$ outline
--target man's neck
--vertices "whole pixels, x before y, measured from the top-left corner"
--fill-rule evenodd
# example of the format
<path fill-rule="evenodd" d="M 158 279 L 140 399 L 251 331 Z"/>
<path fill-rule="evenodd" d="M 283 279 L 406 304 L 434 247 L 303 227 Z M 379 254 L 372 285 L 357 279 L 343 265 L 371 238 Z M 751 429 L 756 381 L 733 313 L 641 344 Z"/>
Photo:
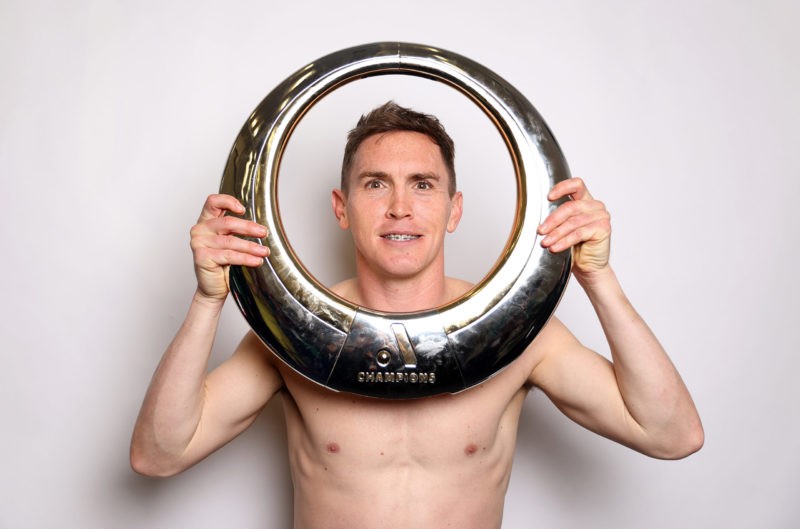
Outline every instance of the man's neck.
<path fill-rule="evenodd" d="M 351 285 L 350 294 L 354 297 L 353 301 L 364 307 L 376 310 L 390 312 L 412 312 L 430 309 L 443 305 L 452 299 L 452 288 L 448 288 L 448 281 L 445 277 L 443 267 L 429 270 L 425 273 L 411 277 L 388 277 L 377 274 L 370 270 L 357 265 L 357 277 Z"/>
<path fill-rule="evenodd" d="M 411 312 L 430 309 L 442 305 L 448 301 L 444 278 L 437 282 L 409 279 L 393 279 L 373 282 L 360 276 L 355 280 L 355 290 L 360 305 L 375 310 L 390 312 Z"/>

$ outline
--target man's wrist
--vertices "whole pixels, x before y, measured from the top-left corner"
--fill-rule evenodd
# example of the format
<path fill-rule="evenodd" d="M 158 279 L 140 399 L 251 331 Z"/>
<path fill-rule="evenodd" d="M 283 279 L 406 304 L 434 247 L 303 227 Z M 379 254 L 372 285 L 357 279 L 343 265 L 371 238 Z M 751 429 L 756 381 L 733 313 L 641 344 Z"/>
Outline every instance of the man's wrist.
<path fill-rule="evenodd" d="M 227 296 L 220 298 L 206 295 L 198 288 L 195 292 L 193 298 L 192 303 L 205 308 L 217 311 L 221 311 L 222 307 L 223 307 Z"/>
<path fill-rule="evenodd" d="M 610 265 L 611 264 L 606 264 L 603 268 L 587 271 L 585 270 L 573 269 L 573 274 L 575 278 L 585 290 L 594 290 L 610 283 L 617 283 L 617 279 L 615 274 Z"/>

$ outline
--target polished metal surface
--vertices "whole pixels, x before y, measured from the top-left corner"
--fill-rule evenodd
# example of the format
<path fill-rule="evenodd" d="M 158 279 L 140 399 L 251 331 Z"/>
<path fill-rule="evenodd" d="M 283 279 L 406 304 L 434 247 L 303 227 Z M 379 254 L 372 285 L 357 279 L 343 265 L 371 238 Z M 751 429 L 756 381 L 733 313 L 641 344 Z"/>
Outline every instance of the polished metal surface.
<path fill-rule="evenodd" d="M 536 230 L 541 221 L 559 204 L 547 201 L 547 192 L 555 183 L 569 177 L 569 170 L 560 148 L 541 116 L 526 98 L 498 75 L 468 58 L 437 48 L 410 43 L 385 42 L 358 46 L 327 55 L 302 68 L 270 92 L 250 116 L 235 141 L 222 178 L 221 192 L 236 196 L 247 208 L 242 216 L 267 226 L 270 234 L 261 243 L 270 246 L 271 254 L 259 268 L 231 267 L 231 289 L 239 307 L 254 331 L 282 360 L 305 377 L 331 389 L 382 398 L 416 398 L 448 392 L 455 393 L 486 380 L 519 356 L 545 324 L 558 303 L 570 273 L 570 252 L 555 254 L 541 248 Z M 292 252 L 280 222 L 277 206 L 277 181 L 281 157 L 295 125 L 318 100 L 344 84 L 365 77 L 388 74 L 412 75 L 443 82 L 454 87 L 479 106 L 494 123 L 507 144 L 517 175 L 517 208 L 513 233 L 495 269 L 466 295 L 442 307 L 416 313 L 383 313 L 357 306 L 331 293 L 310 275 Z"/>

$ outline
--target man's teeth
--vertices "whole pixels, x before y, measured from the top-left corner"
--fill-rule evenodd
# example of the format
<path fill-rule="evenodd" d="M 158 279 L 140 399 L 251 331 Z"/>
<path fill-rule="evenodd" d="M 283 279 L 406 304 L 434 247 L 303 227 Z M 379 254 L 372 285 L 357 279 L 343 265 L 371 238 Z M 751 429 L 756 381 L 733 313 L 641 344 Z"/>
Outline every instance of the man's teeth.
<path fill-rule="evenodd" d="M 388 234 L 383 236 L 385 238 L 394 241 L 406 241 L 416 239 L 420 237 L 417 235 L 395 234 Z"/>

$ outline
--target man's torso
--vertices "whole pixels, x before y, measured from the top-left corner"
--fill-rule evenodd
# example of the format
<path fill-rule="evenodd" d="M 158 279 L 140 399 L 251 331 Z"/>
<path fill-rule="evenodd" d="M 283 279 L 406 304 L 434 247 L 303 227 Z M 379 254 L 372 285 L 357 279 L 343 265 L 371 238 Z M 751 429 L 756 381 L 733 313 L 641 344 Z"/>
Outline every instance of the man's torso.
<path fill-rule="evenodd" d="M 530 350 L 488 381 L 458 394 L 408 400 L 379 400 L 338 393 L 315 385 L 275 359 L 275 365 L 286 384 L 282 393 L 287 426 L 290 464 L 295 491 L 295 526 L 302 529 L 321 527 L 329 528 L 456 527 L 462 529 L 499 527 L 511 467 L 520 412 L 527 390 L 526 382 L 534 361 Z"/>

